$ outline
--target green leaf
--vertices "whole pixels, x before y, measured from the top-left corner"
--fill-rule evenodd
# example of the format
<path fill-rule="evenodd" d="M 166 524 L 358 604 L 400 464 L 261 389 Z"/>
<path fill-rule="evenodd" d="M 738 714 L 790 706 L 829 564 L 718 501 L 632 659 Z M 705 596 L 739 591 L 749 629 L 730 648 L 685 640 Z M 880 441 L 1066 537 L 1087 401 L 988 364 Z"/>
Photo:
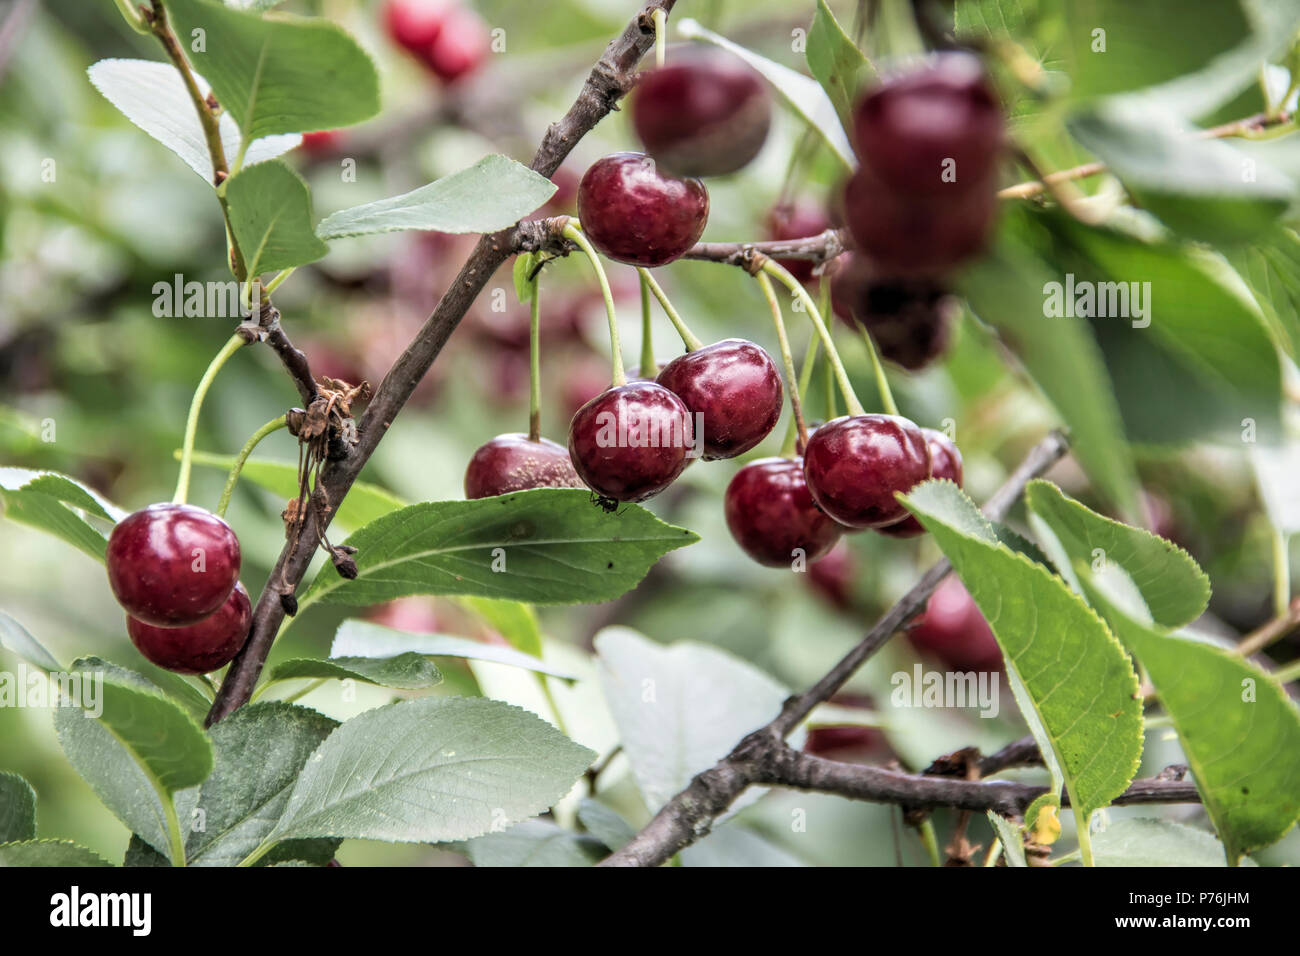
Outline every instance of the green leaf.
<path fill-rule="evenodd" d="M 1254 294 L 1256 303 L 1272 327 L 1275 336 L 1293 359 L 1300 355 L 1300 238 L 1293 229 L 1278 228 L 1248 245 L 1226 251 L 1226 256 Z"/>
<path fill-rule="evenodd" d="M 323 220 L 316 231 L 320 238 L 329 239 L 406 230 L 432 230 L 450 233 L 489 233 L 510 227 L 545 203 L 556 191 L 555 183 L 504 155 L 490 154 L 470 167 L 404 194 L 335 212 Z"/>
<path fill-rule="evenodd" d="M 1077 140 L 1097 156 L 1119 177 L 1139 205 L 1156 215 L 1177 233 L 1212 242 L 1240 243 L 1267 231 L 1288 207 L 1297 191 L 1294 183 L 1262 161 L 1246 155 L 1224 141 L 1200 138 L 1191 126 L 1145 108 L 1109 102 L 1073 117 L 1068 127 Z M 1129 275 L 1145 275 L 1138 268 L 1130 268 Z"/>
<path fill-rule="evenodd" d="M 1136 772 L 1142 747 L 1142 710 L 1136 676 L 1124 650 L 1094 611 L 1061 580 L 1046 569 L 1000 544 L 972 502 L 950 481 L 929 481 L 913 489 L 902 501 L 934 537 L 988 621 L 1009 665 L 1023 685 L 1057 757 L 1080 829 L 1086 827 L 1089 816 L 1124 791 Z"/>
<path fill-rule="evenodd" d="M 1098 514 L 1063 494 L 1055 485 L 1043 480 L 1034 480 L 1026 488 L 1026 502 L 1033 514 L 1046 523 L 1064 551 L 1061 560 L 1081 578 L 1102 572 L 1108 562 L 1123 569 L 1137 588 L 1154 620 L 1164 628 L 1178 628 L 1190 623 L 1204 612 L 1210 596 L 1210 581 L 1192 557 L 1175 544 L 1141 529 L 1125 525 Z"/>
<path fill-rule="evenodd" d="M 647 806 L 655 811 L 690 783 L 691 778 L 723 758 L 740 738 L 772 719 L 789 693 L 787 689 L 747 662 L 709 645 L 683 642 L 664 647 L 628 628 L 615 627 L 602 630 L 594 640 L 600 666 L 601 688 L 619 731 L 619 738 Z M 733 805 L 736 809 L 758 798 L 759 794 L 753 789 Z"/>
<path fill-rule="evenodd" d="M 173 864 L 167 857 L 155 850 L 137 835 L 132 833 L 123 861 L 122 866 L 135 868 L 142 867 L 169 867 Z"/>
<path fill-rule="evenodd" d="M 319 259 L 328 252 L 328 247 L 313 232 L 310 193 L 302 178 L 281 161 L 275 160 L 245 168 L 225 183 L 230 223 L 250 276 L 300 265 Z"/>
<path fill-rule="evenodd" d="M 596 838 L 566 830 L 552 822 L 540 820 L 526 820 L 502 832 L 485 835 L 468 842 L 466 852 L 475 867 L 578 867 L 591 866 L 608 855 L 606 847 Z"/>
<path fill-rule="evenodd" d="M 535 610 L 530 605 L 517 601 L 476 597 L 461 598 L 460 603 L 482 619 L 516 649 L 537 658 L 543 656 L 542 637 Z"/>
<path fill-rule="evenodd" d="M 1145 818 L 1131 818 L 1116 821 L 1092 836 L 1097 867 L 1225 867 L 1224 847 L 1212 834 L 1192 827 L 1164 820 Z"/>
<path fill-rule="evenodd" d="M 30 634 L 23 625 L 5 612 L 0 611 L 0 648 L 11 651 L 27 662 L 47 671 L 57 671 L 61 669 L 61 665 L 53 655 Z"/>
<path fill-rule="evenodd" d="M 1260 495 L 1271 525 L 1284 535 L 1300 534 L 1300 487 L 1295 478 L 1300 471 L 1300 442 L 1292 439 L 1277 447 L 1257 446 L 1251 450 L 1251 461 Z"/>
<path fill-rule="evenodd" d="M 203 830 L 191 829 L 187 839 L 187 856 L 192 866 L 234 866 L 259 847 L 280 820 L 297 779 L 311 755 L 340 724 L 312 710 L 281 702 L 261 702 L 247 705 L 213 726 L 210 732 L 215 756 L 214 770 L 200 788 L 195 820 L 203 820 Z M 297 849 L 326 863 L 338 847 L 334 841 L 310 841 L 315 847 L 298 843 Z"/>
<path fill-rule="evenodd" d="M 107 867 L 112 865 L 89 849 L 67 841 L 45 840 L 32 840 L 0 844 L 0 868 L 7 867 Z"/>
<path fill-rule="evenodd" d="M 611 852 L 622 848 L 635 836 L 636 831 L 620 814 L 606 805 L 592 798 L 584 798 L 580 804 L 577 813 L 578 820 L 587 831 L 598 840 Z"/>
<path fill-rule="evenodd" d="M 334 516 L 332 524 L 350 531 L 372 522 L 383 515 L 406 506 L 406 502 L 380 486 L 365 482 L 355 482 Z M 249 459 L 240 474 L 241 480 L 248 480 L 286 500 L 297 497 L 299 489 L 296 463 Z M 193 460 L 196 465 L 212 467 L 228 472 L 233 466 L 235 457 L 195 451 Z"/>
<path fill-rule="evenodd" d="M 874 72 L 865 56 L 845 33 L 825 0 L 818 0 L 816 12 L 807 37 L 805 56 L 810 70 L 830 98 L 844 127 L 849 128 L 852 103 L 865 78 L 874 78 Z"/>
<path fill-rule="evenodd" d="M 759 55 L 705 28 L 693 19 L 687 18 L 677 21 L 677 32 L 688 39 L 701 40 L 720 47 L 738 56 L 760 73 L 783 99 L 818 132 L 847 169 L 852 170 L 857 165 L 852 146 L 830 97 L 817 81 L 783 65 Z"/>
<path fill-rule="evenodd" d="M 52 534 L 73 545 L 91 557 L 103 562 L 107 542 L 104 534 L 87 521 L 87 514 L 110 522 L 119 520 L 126 514 L 98 495 L 64 475 L 13 468 L 0 468 L 0 498 L 4 503 L 4 512 L 9 519 Z"/>
<path fill-rule="evenodd" d="M 345 580 L 331 567 L 323 568 L 300 603 L 304 607 L 315 602 L 368 605 L 412 594 L 469 595 L 523 600 L 538 604 L 597 603 L 618 597 L 636 585 L 661 555 L 699 540 L 692 532 L 666 524 L 635 504 L 611 515 L 593 503 L 587 491 L 572 489 L 537 489 L 487 499 L 416 504 L 384 516 L 350 535 L 348 543 L 356 548 L 357 579 Z"/>
<path fill-rule="evenodd" d="M 450 635 L 407 632 L 359 619 L 347 619 L 339 626 L 331 650 L 331 657 L 364 657 L 387 658 L 410 652 L 435 657 L 450 657 L 506 664 L 567 680 L 576 680 L 573 674 L 557 669 L 538 658 L 511 648 Z"/>
<path fill-rule="evenodd" d="M 20 776 L 13 773 L 0 771 L 0 843 L 7 843 L 32 840 L 36 837 L 36 794 L 32 787 Z"/>
<path fill-rule="evenodd" d="M 284 813 L 268 840 L 295 837 L 346 837 L 403 842 L 434 842 L 469 839 L 540 813 L 564 796 L 596 755 L 569 740 L 541 718 L 501 702 L 467 698 L 424 698 L 400 702 L 367 712 L 344 723 L 312 755 L 298 779 Z"/>
<path fill-rule="evenodd" d="M 996 813 L 989 810 L 987 814 L 988 819 L 1003 847 L 1003 857 L 1008 867 L 1026 867 L 1027 865 L 1021 829 L 1018 825 Z"/>
<path fill-rule="evenodd" d="M 378 76 L 369 56 L 347 33 L 329 21 L 278 14 L 266 20 L 255 14 L 231 10 L 207 0 L 165 0 L 187 56 L 208 79 L 222 107 L 231 115 L 246 139 L 253 140 L 271 134 L 325 130 L 351 125 L 375 115 L 380 109 Z M 195 49 L 195 30 L 202 31 L 203 49 Z"/>
<path fill-rule="evenodd" d="M 434 686 L 443 680 L 437 667 L 422 654 L 412 651 L 388 658 L 342 657 L 326 659 L 289 659 L 273 666 L 267 681 L 272 682 L 294 679 L 351 679 L 381 686 L 402 689 L 421 689 Z"/>
<path fill-rule="evenodd" d="M 93 64 L 87 71 L 92 84 L 131 122 L 177 155 L 210 185 L 214 183 L 213 167 L 203 130 L 181 75 L 171 64 L 153 61 L 126 59 L 106 59 Z M 301 137 L 293 134 L 263 137 L 250 144 L 245 157 L 246 167 L 278 156 L 300 144 Z M 222 112 L 218 123 L 225 155 L 229 163 L 238 156 L 241 142 L 239 128 L 229 114 Z M 210 87 L 202 76 L 196 74 L 195 79 L 201 94 L 207 96 Z"/>

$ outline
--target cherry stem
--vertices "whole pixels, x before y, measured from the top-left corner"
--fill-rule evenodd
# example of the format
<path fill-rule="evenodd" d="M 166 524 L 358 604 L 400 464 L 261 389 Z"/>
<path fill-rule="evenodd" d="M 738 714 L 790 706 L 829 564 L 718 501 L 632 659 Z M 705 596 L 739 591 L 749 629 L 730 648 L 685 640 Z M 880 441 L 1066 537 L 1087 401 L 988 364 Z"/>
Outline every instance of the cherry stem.
<path fill-rule="evenodd" d="M 799 393 L 799 384 L 779 301 L 776 296 L 769 277 L 761 272 L 756 275 L 757 280 L 771 311 L 784 366 L 792 413 L 797 432 L 799 447 L 805 446 L 807 442 L 807 430 L 802 411 L 802 406 Z"/>
<path fill-rule="evenodd" d="M 666 57 L 666 19 L 667 15 L 663 8 L 657 8 L 652 15 L 655 28 L 655 51 L 656 67 L 661 68 L 665 65 Z"/>
<path fill-rule="evenodd" d="M 693 334 L 672 304 L 664 291 L 647 269 L 638 267 L 638 271 L 644 281 L 648 286 L 681 338 L 688 352 L 696 350 L 703 347 L 703 342 Z"/>
<path fill-rule="evenodd" d="M 627 381 L 623 360 L 616 313 L 613 297 L 606 274 L 596 252 L 580 230 L 580 225 L 573 219 L 564 226 L 562 235 L 576 245 L 585 253 L 592 265 L 600 286 L 607 313 L 611 346 L 612 387 L 619 387 L 625 385 Z"/>
<path fill-rule="evenodd" d="M 878 389 L 885 412 L 890 415 L 897 416 L 898 410 L 889 385 L 884 368 L 870 334 L 864 324 L 859 326 L 862 339 L 865 344 L 871 361 Z"/>
<path fill-rule="evenodd" d="M 833 370 L 829 362 L 823 364 L 823 379 L 825 410 L 825 420 L 830 421 L 838 416 L 838 409 L 835 394 Z M 819 308 L 824 316 L 830 315 L 830 290 L 829 281 L 824 281 L 819 292 Z M 832 327 L 835 321 L 831 319 Z M 832 335 L 833 331 L 828 328 Z"/>
<path fill-rule="evenodd" d="M 529 440 L 535 442 L 540 441 L 540 417 L 541 395 L 540 372 L 540 295 L 539 282 L 535 279 L 532 284 L 530 303 L 529 345 L 530 349 L 530 391 Z"/>
<path fill-rule="evenodd" d="M 816 335 L 810 337 L 801 368 L 798 383 L 798 394 L 802 400 L 807 397 L 810 386 L 819 346 L 819 341 Z M 792 417 L 781 451 L 782 457 L 791 458 L 796 454 L 802 455 L 806 441 L 806 434 L 801 441 L 797 424 Z"/>
<path fill-rule="evenodd" d="M 273 292 L 287 279 L 294 273 L 297 267 L 289 267 L 278 272 L 263 289 L 263 295 L 269 295 Z"/>
<path fill-rule="evenodd" d="M 1290 599 L 1289 540 L 1287 534 L 1279 528 L 1273 528 L 1273 558 L 1275 615 L 1280 618 L 1287 616 L 1290 606 Z"/>
<path fill-rule="evenodd" d="M 653 349 L 650 294 L 647 274 L 640 273 L 640 293 L 642 328 L 640 368 L 640 374 L 644 377 L 654 378 L 657 370 Z"/>
<path fill-rule="evenodd" d="M 188 497 L 194 445 L 199 415 L 206 394 L 221 368 L 225 363 L 237 350 L 248 343 L 242 334 L 236 333 L 228 340 L 209 365 L 194 392 L 189 411 L 184 435 L 178 480 L 173 502 L 183 505 Z"/>
<path fill-rule="evenodd" d="M 916 826 L 916 830 L 925 850 L 931 866 L 938 867 L 942 865 L 935 829 L 932 820 L 927 817 Z"/>
<path fill-rule="evenodd" d="M 816 304 L 801 283 L 775 261 L 766 258 L 762 263 L 761 270 L 779 281 L 789 289 L 791 293 L 801 301 L 826 351 L 848 411 L 852 415 L 864 415 L 865 411 L 854 391 L 844 367 Z"/>
<path fill-rule="evenodd" d="M 256 447 L 264 438 L 278 430 L 287 426 L 286 416 L 280 416 L 262 426 L 252 434 L 238 454 L 228 476 L 215 512 L 218 517 L 224 517 L 239 477 L 248 458 Z"/>

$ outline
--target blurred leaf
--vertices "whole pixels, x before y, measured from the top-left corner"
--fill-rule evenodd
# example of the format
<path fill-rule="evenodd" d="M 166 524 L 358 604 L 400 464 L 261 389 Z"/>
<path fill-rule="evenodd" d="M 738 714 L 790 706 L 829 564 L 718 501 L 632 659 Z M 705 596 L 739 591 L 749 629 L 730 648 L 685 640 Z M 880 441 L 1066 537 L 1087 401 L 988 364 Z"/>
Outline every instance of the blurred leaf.
<path fill-rule="evenodd" d="M 500 833 L 490 833 L 472 840 L 466 844 L 466 852 L 475 867 L 579 867 L 590 866 L 609 855 L 605 847 L 597 838 L 564 829 L 552 822 L 540 820 L 525 820 Z"/>
<path fill-rule="evenodd" d="M 67 841 L 45 840 L 28 841 L 0 844 L 0 868 L 7 867 L 107 867 L 112 865 L 89 849 Z"/>
<path fill-rule="evenodd" d="M 1257 446 L 1252 449 L 1251 460 L 1260 494 L 1271 524 L 1284 535 L 1300 534 L 1300 483 L 1296 480 L 1300 471 L 1300 441 L 1289 440 L 1278 448 Z"/>
<path fill-rule="evenodd" d="M 535 610 L 529 605 L 517 601 L 487 598 L 468 597 L 460 599 L 460 603 L 484 620 L 489 626 L 509 642 L 512 647 L 538 658 L 542 657 L 542 638 Z"/>
<path fill-rule="evenodd" d="M 18 774 L 0 771 L 0 844 L 23 841 L 34 840 L 36 835 L 36 794 L 32 787 Z"/>
<path fill-rule="evenodd" d="M 572 681 L 575 676 L 544 663 L 541 659 L 501 645 L 485 643 L 458 636 L 408 632 L 358 619 L 348 619 L 340 625 L 331 649 L 331 657 L 365 657 L 388 658 L 410 652 L 435 657 L 451 657 L 505 664 Z"/>
<path fill-rule="evenodd" d="M 443 678 L 437 667 L 422 654 L 415 652 L 408 652 L 391 658 L 344 657 L 325 659 L 292 659 L 280 662 L 273 667 L 267 679 L 268 683 L 293 679 L 353 679 L 380 686 L 403 689 L 420 689 L 435 686 Z"/>
<path fill-rule="evenodd" d="M 992 811 L 988 811 L 987 817 L 1003 847 L 1003 857 L 1008 867 L 1027 867 L 1027 863 L 1024 848 L 1023 839 L 1020 826 Z"/>
<path fill-rule="evenodd" d="M 325 130 L 352 125 L 377 114 L 380 107 L 378 77 L 370 57 L 345 31 L 327 20 L 278 14 L 272 19 L 226 8 L 208 0 L 165 0 L 188 57 L 209 80 L 223 109 L 233 118 L 246 139 L 253 140 L 271 134 Z M 194 48 L 194 30 L 202 30 L 203 50 Z"/>
<path fill-rule="evenodd" d="M 597 603 L 617 597 L 634 587 L 663 554 L 698 540 L 693 533 L 664 523 L 643 508 L 632 504 L 611 515 L 593 503 L 588 492 L 575 489 L 537 489 L 485 499 L 416 504 L 384 516 L 350 535 L 347 543 L 358 548 L 356 580 L 344 580 L 332 566 L 323 567 L 300 603 L 301 608 L 316 602 L 368 605 L 412 594 L 468 595 L 520 599 L 539 604 Z"/>
<path fill-rule="evenodd" d="M 738 56 L 765 77 L 774 90 L 821 135 L 848 170 L 856 167 L 853 149 L 831 99 L 818 82 L 788 67 L 770 60 L 732 42 L 705 28 L 692 18 L 677 21 L 677 33 L 689 39 L 702 40 L 720 47 Z"/>
<path fill-rule="evenodd" d="M 85 520 L 82 511 L 106 520 L 117 520 L 125 514 L 69 477 L 50 472 L 39 472 L 16 468 L 0 468 L 0 498 L 4 501 L 6 518 L 54 535 L 99 561 L 103 562 L 107 543 L 104 535 Z"/>
<path fill-rule="evenodd" d="M 990 527 L 969 499 L 950 481 L 928 481 L 915 488 L 902 500 L 934 537 L 988 621 L 1012 670 L 1023 684 L 1056 754 L 1079 826 L 1085 827 L 1093 811 L 1105 806 L 1127 787 L 1138 767 L 1142 746 L 1142 710 L 1137 679 L 1127 655 L 1103 622 L 1060 578 L 997 542 Z"/>
<path fill-rule="evenodd" d="M 226 183 L 226 197 L 231 225 L 250 277 L 314 261 L 329 252 L 328 245 L 317 238 L 313 230 L 310 193 L 302 178 L 281 161 L 274 160 L 243 169 Z"/>
<path fill-rule="evenodd" d="M 1248 245 L 1229 250 L 1225 254 L 1254 294 L 1256 302 L 1273 327 L 1275 335 L 1293 359 L 1300 355 L 1300 238 L 1293 229 L 1279 227 Z"/>
<path fill-rule="evenodd" d="M 845 129 L 850 128 L 850 115 L 853 102 L 865 78 L 874 78 L 874 72 L 865 56 L 845 33 L 824 0 L 818 0 L 817 7 L 807 38 L 805 55 L 810 70 L 830 98 Z"/>
<path fill-rule="evenodd" d="M 681 864 L 685 867 L 757 867 L 761 868 L 782 867 L 801 867 L 807 865 L 750 828 L 731 822 L 715 828 L 698 842 L 684 849 L 681 854 Z"/>
<path fill-rule="evenodd" d="M 606 848 L 611 852 L 621 849 L 625 845 L 635 836 L 636 831 L 622 816 L 613 809 L 593 798 L 584 798 L 578 807 L 577 817 L 582 826 Z"/>
<path fill-rule="evenodd" d="M 431 230 L 449 233 L 489 233 L 510 227 L 545 203 L 557 191 L 554 183 L 525 166 L 500 154 L 490 154 L 470 167 L 405 194 L 338 211 L 325 218 L 316 229 L 322 240 L 406 230 Z"/>
<path fill-rule="evenodd" d="M 1199 829 L 1165 820 L 1146 818 L 1133 818 L 1115 821 L 1094 835 L 1093 842 L 1097 867 L 1226 867 L 1223 845 L 1211 834 Z"/>
<path fill-rule="evenodd" d="M 125 59 L 106 59 L 93 64 L 87 71 L 92 84 L 131 122 L 177 155 L 211 186 L 214 179 L 212 163 L 201 124 L 180 73 L 170 63 Z M 295 134 L 262 137 L 249 145 L 244 166 L 250 166 L 275 157 L 299 145 L 301 138 Z M 241 136 L 238 127 L 228 113 L 221 113 L 218 124 L 227 162 L 232 162 L 239 154 Z M 196 74 L 195 79 L 201 94 L 207 95 L 210 88 L 205 79 Z"/>
<path fill-rule="evenodd" d="M 365 712 L 336 729 L 305 764 L 282 817 L 266 840 L 294 837 L 339 837 L 404 842 L 434 842 L 469 839 L 543 812 L 565 795 L 596 755 L 574 743 L 536 715 L 497 701 L 468 698 L 424 698 L 400 702 Z"/>
<path fill-rule="evenodd" d="M 285 0 L 223 0 L 224 4 L 232 9 L 236 9 L 254 11 L 263 11 L 271 9 L 281 4 Z"/>
<path fill-rule="evenodd" d="M 0 647 L 15 653 L 22 659 L 47 671 L 57 671 L 62 668 L 56 658 L 27 631 L 25 627 L 7 613 L 0 611 Z"/>

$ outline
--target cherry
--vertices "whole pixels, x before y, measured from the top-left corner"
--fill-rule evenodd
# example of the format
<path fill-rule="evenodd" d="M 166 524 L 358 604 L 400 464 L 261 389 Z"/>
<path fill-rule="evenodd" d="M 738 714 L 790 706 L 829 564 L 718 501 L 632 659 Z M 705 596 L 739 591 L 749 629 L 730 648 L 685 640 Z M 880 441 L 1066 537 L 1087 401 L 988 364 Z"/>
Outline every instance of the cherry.
<path fill-rule="evenodd" d="M 471 74 L 481 67 L 490 52 L 491 40 L 487 27 L 481 18 L 472 10 L 457 6 L 449 12 L 436 36 L 421 54 L 422 62 L 442 81 L 449 84 Z"/>
<path fill-rule="evenodd" d="M 691 459 L 688 455 L 695 441 L 690 411 L 674 393 L 653 381 L 635 381 L 605 390 L 578 410 L 571 422 L 568 448 L 575 469 L 587 486 L 604 498 L 631 502 L 643 501 L 663 491 L 679 476 Z"/>
<path fill-rule="evenodd" d="M 768 135 L 771 119 L 771 97 L 761 77 L 738 57 L 720 50 L 686 46 L 669 51 L 670 60 L 666 65 L 641 75 L 630 101 L 632 124 L 647 153 L 666 169 L 683 176 L 717 176 L 732 173 L 747 165 L 760 151 Z"/>
<path fill-rule="evenodd" d="M 395 43 L 414 55 L 421 58 L 437 38 L 453 6 L 452 0 L 389 0 L 384 8 L 385 26 L 390 37 Z"/>
<path fill-rule="evenodd" d="M 830 227 L 829 219 L 820 207 L 811 204 L 790 202 L 776 205 L 769 212 L 765 221 L 766 235 L 769 240 L 780 241 L 796 240 L 818 235 Z M 795 259 L 777 259 L 777 262 L 801 282 L 806 284 L 814 279 L 813 270 L 815 265 L 811 260 Z"/>
<path fill-rule="evenodd" d="M 970 594 L 957 576 L 953 574 L 944 579 L 930 597 L 924 612 L 907 630 L 908 641 L 919 651 L 931 655 L 953 670 L 962 671 L 997 671 L 1003 668 L 1003 656 L 992 630 Z"/>
<path fill-rule="evenodd" d="M 203 509 L 189 505 L 168 503 L 153 505 L 129 515 L 115 526 L 107 543 L 106 562 L 110 585 L 116 598 L 129 615 L 146 624 L 162 627 L 180 627 L 197 623 L 218 610 L 227 600 L 238 579 L 241 557 L 239 543 L 232 529 L 221 519 Z"/>
<path fill-rule="evenodd" d="M 853 584 L 855 573 L 855 564 L 852 553 L 844 540 L 840 540 L 825 556 L 809 565 L 807 573 L 807 581 L 810 587 L 833 606 L 844 611 L 851 610 L 853 605 Z"/>
<path fill-rule="evenodd" d="M 465 475 L 464 484 L 466 498 L 471 500 L 536 488 L 583 488 L 565 447 L 545 439 L 533 441 L 523 434 L 503 434 L 494 438 L 479 448 L 470 459 Z"/>
<path fill-rule="evenodd" d="M 331 155 L 340 149 L 344 141 L 344 135 L 340 130 L 330 129 L 303 133 L 301 145 L 305 152 L 312 155 L 321 156 Z"/>
<path fill-rule="evenodd" d="M 750 450 L 771 432 L 781 413 L 783 389 L 778 370 L 767 352 L 752 342 L 740 339 L 727 339 L 687 353 L 670 362 L 657 376 L 658 383 L 676 394 L 701 425 L 705 460 L 732 458 Z"/>
<path fill-rule="evenodd" d="M 206 674 L 228 664 L 242 648 L 248 636 L 252 612 L 250 599 L 242 584 L 237 582 L 226 601 L 217 611 L 196 623 L 180 627 L 155 627 L 127 615 L 127 628 L 131 641 L 145 658 L 163 669 L 186 674 Z"/>
<path fill-rule="evenodd" d="M 859 725 L 821 726 L 810 729 L 803 748 L 806 753 L 843 761 L 879 755 L 884 757 L 888 750 L 886 740 L 879 728 Z M 830 703 L 836 707 L 872 710 L 875 705 L 872 699 L 859 694 L 843 693 L 832 696 Z"/>
<path fill-rule="evenodd" d="M 443 623 L 438 614 L 433 599 L 425 596 L 414 596 L 396 599 L 373 607 L 365 615 L 368 620 L 390 628 L 417 633 L 438 633 Z"/>
<path fill-rule="evenodd" d="M 863 165 L 891 189 L 913 194 L 950 194 L 991 180 L 1004 140 L 1005 129 L 1001 108 L 978 58 L 966 53 L 950 52 L 938 55 L 930 65 L 886 81 L 869 91 L 856 107 L 853 116 L 854 143 Z"/>
<path fill-rule="evenodd" d="M 861 257 L 849 254 L 849 261 L 837 270 L 831 281 L 832 306 L 836 314 L 848 324 L 860 323 L 868 330 L 877 349 L 882 357 L 912 371 L 922 369 L 946 350 L 960 305 L 940 284 L 925 278 L 880 279 L 873 276 L 870 268 Z"/>
<path fill-rule="evenodd" d="M 677 259 L 699 239 L 708 218 L 709 200 L 704 185 L 697 179 L 680 179 L 661 173 L 652 159 L 641 153 L 619 152 L 600 159 L 587 170 L 579 184 L 578 210 L 583 229 L 594 247 L 610 258 L 633 266 L 658 267 Z"/>
<path fill-rule="evenodd" d="M 925 437 L 930 454 L 932 466 L 931 477 L 938 479 L 947 479 L 961 486 L 963 482 L 963 463 L 961 453 L 944 432 L 922 427 L 921 432 Z M 917 536 L 924 533 L 924 528 L 914 515 L 909 514 L 899 522 L 877 529 L 881 533 L 891 537 L 901 538 Z"/>
<path fill-rule="evenodd" d="M 765 566 L 790 568 L 801 550 L 806 561 L 811 563 L 823 557 L 830 551 L 845 529 L 826 514 L 814 503 L 805 478 L 803 463 L 801 459 L 769 458 L 752 462 L 739 470 L 729 484 L 724 497 L 724 511 L 728 527 L 734 539 L 752 559 Z"/>
<path fill-rule="evenodd" d="M 858 249 L 884 272 L 906 276 L 940 274 L 977 255 L 986 245 L 996 219 L 998 202 L 995 185 L 991 179 L 956 192 L 932 196 L 902 195 L 862 168 L 848 180 L 844 192 L 846 219 Z"/>
<path fill-rule="evenodd" d="M 810 436 L 805 452 L 805 474 L 812 497 L 830 517 L 852 528 L 875 528 L 894 523 L 908 514 L 894 496 L 896 492 L 906 492 L 919 482 L 930 478 L 931 460 L 925 437 L 914 423 L 902 417 L 879 414 L 835 418 L 821 426 Z"/>

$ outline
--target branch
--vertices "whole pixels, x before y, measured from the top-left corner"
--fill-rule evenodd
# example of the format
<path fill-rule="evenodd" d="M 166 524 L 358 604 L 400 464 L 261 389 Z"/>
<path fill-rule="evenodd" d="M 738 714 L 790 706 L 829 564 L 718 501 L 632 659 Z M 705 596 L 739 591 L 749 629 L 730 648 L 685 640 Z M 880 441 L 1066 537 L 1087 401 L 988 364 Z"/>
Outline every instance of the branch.
<path fill-rule="evenodd" d="M 920 611 L 937 585 L 951 571 L 951 564 L 944 559 L 928 570 L 917 584 L 892 607 L 850 652 L 808 691 L 788 699 L 775 719 L 749 735 L 715 766 L 697 775 L 687 788 L 670 800 L 632 841 L 600 864 L 611 866 L 658 866 L 707 833 L 713 821 L 747 788 L 758 781 L 771 756 L 787 748 L 784 739 L 819 704 L 829 700 L 871 655 Z M 1053 432 L 1031 450 L 1023 462 L 985 504 L 982 512 L 992 520 L 1000 520 L 1022 493 L 1028 482 L 1044 472 L 1065 454 L 1069 444 L 1061 433 Z"/>
<path fill-rule="evenodd" d="M 358 442 L 344 458 L 324 464 L 319 482 L 328 510 L 311 509 L 291 541 L 287 542 L 255 607 L 249 639 L 231 665 L 206 720 L 209 726 L 248 702 L 286 612 L 296 606 L 292 596 L 306 572 L 321 534 L 363 467 L 483 287 L 503 262 L 517 249 L 516 228 L 483 236 L 419 332 L 379 385 L 358 426 Z M 676 0 L 650 0 L 608 47 L 593 68 L 575 102 L 560 121 L 550 126 L 530 166 L 547 178 L 553 174 L 577 142 L 611 111 L 633 84 L 637 64 L 654 43 L 653 11 L 671 12 Z"/>

